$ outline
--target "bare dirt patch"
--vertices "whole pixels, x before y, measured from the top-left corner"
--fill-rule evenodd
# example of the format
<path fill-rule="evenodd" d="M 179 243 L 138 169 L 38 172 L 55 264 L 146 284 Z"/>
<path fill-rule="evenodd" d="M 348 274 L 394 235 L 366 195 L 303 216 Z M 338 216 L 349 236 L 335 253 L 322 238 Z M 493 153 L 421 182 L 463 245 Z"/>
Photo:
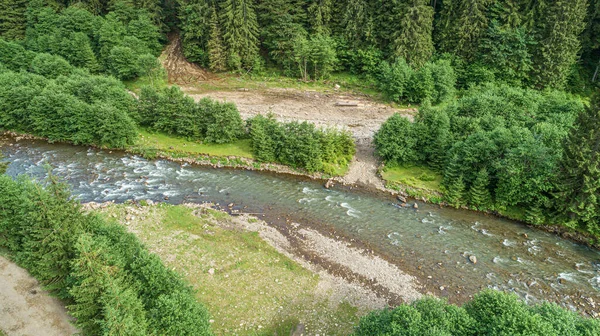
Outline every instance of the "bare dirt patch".
<path fill-rule="evenodd" d="M 170 43 L 163 52 L 161 59 L 163 59 L 162 65 L 167 71 L 169 82 L 183 85 L 206 80 L 210 77 L 210 74 L 199 66 L 186 60 L 183 54 L 181 42 L 177 34 L 170 35 Z"/>
<path fill-rule="evenodd" d="M 70 319 L 62 302 L 55 298 L 50 296 L 29 273 L 4 257 L 0 257 L 0 329 L 8 335 L 31 336 L 55 336 L 74 335 L 78 330 L 70 324 Z"/>

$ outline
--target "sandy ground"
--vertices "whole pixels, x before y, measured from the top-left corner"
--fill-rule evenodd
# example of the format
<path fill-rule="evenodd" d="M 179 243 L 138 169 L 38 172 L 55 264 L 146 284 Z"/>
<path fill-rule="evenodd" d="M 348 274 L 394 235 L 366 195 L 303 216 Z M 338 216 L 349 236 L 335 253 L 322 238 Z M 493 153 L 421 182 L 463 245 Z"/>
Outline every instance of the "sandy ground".
<path fill-rule="evenodd" d="M 28 272 L 5 258 L 0 256 L 0 329 L 8 335 L 23 336 L 55 336 L 73 335 L 78 331 L 69 323 L 70 319 L 62 302 L 51 296 L 41 288 L 36 279 L 30 276 Z"/>

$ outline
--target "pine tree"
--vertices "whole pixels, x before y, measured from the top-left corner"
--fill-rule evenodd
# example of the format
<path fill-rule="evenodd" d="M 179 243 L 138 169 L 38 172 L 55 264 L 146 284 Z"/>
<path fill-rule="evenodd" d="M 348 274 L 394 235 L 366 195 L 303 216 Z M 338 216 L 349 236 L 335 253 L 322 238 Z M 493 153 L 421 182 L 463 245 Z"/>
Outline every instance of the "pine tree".
<path fill-rule="evenodd" d="M 213 8 L 210 22 L 210 35 L 207 46 L 208 50 L 209 66 L 211 70 L 216 71 L 224 71 L 226 68 L 226 57 L 222 39 L 222 33 L 220 28 L 220 24 L 218 18 L 215 7 Z"/>
<path fill-rule="evenodd" d="M 539 33 L 538 44 L 534 54 L 534 60 L 533 81 L 538 88 L 551 88 L 560 89 L 564 87 L 572 66 L 575 62 L 581 46 L 578 37 L 584 30 L 587 5 L 587 0 L 557 0 L 552 6 L 548 7 L 543 19 L 544 24 Z"/>
<path fill-rule="evenodd" d="M 485 168 L 479 171 L 473 184 L 470 188 L 469 193 L 469 203 L 474 206 L 480 209 L 486 209 L 492 206 L 492 201 L 491 194 L 489 188 L 489 174 Z"/>
<path fill-rule="evenodd" d="M 464 198 L 465 188 L 464 180 L 462 175 L 461 175 L 451 183 L 447 189 L 445 196 L 446 202 L 453 207 L 458 208 L 464 203 Z"/>
<path fill-rule="evenodd" d="M 179 27 L 181 31 L 182 46 L 184 54 L 187 60 L 199 63 L 208 67 L 208 56 L 206 51 L 210 33 L 210 23 L 211 15 L 215 5 L 211 6 L 208 0 L 178 0 L 179 6 L 178 15 L 180 22 Z"/>
<path fill-rule="evenodd" d="M 374 15 L 372 8 L 367 0 L 348 0 L 343 10 L 341 23 L 342 27 L 342 34 L 349 43 L 352 46 L 356 47 L 365 44 L 373 44 L 375 40 L 375 36 L 373 19 Z"/>
<path fill-rule="evenodd" d="M 442 51 L 449 52 L 469 60 L 474 57 L 479 44 L 479 40 L 484 36 L 488 25 L 487 10 L 492 0 L 454 0 L 447 3 L 445 0 L 438 28 L 439 32 L 437 40 L 439 46 Z"/>
<path fill-rule="evenodd" d="M 329 34 L 331 31 L 329 25 L 332 18 L 332 10 L 333 0 L 308 0 L 309 4 L 307 10 L 308 14 L 308 18 L 309 24 L 313 33 L 324 34 Z"/>
<path fill-rule="evenodd" d="M 25 37 L 25 32 L 27 19 L 26 14 L 28 4 L 28 0 L 0 0 L 0 37 L 4 38 L 8 40 L 21 39 Z"/>
<path fill-rule="evenodd" d="M 400 20 L 401 24 L 400 28 L 395 35 L 394 45 L 395 55 L 406 59 L 407 63 L 415 67 L 419 67 L 427 62 L 434 52 L 434 48 L 432 39 L 433 19 L 434 12 L 432 7 L 428 5 L 426 0 L 413 1 L 406 9 Z"/>
<path fill-rule="evenodd" d="M 572 226 L 580 227 L 596 235 L 600 234 L 600 98 L 596 97 L 590 106 L 578 116 L 576 123 L 565 142 L 559 182 L 560 197 L 556 201 L 556 206 Z"/>
<path fill-rule="evenodd" d="M 224 0 L 221 7 L 221 13 L 220 17 L 224 31 L 223 34 L 224 43 L 226 48 L 228 67 L 231 69 L 250 68 L 254 65 L 258 55 L 258 43 L 259 29 L 256 15 L 254 11 L 252 0 Z"/>

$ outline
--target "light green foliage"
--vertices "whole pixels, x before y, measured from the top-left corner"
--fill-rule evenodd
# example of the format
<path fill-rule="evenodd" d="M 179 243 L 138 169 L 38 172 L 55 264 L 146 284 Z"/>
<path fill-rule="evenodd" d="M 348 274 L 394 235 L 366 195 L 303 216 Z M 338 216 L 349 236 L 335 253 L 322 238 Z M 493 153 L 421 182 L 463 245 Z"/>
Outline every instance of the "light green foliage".
<path fill-rule="evenodd" d="M 592 335 L 598 331 L 599 324 L 596 320 L 582 317 L 577 314 L 553 304 L 544 303 L 537 306 L 528 306 L 515 295 L 490 290 L 486 290 L 478 294 L 469 302 L 462 307 L 457 307 L 439 299 L 428 297 L 416 301 L 409 305 L 405 304 L 391 310 L 375 311 L 362 318 L 354 333 L 355 336 L 370 335 L 444 335 L 467 336 L 484 335 L 535 335 L 539 336 L 556 335 Z"/>
<path fill-rule="evenodd" d="M 398 114 L 395 114 L 384 123 L 376 134 L 374 138 L 377 154 L 388 162 L 400 165 L 415 161 L 416 157 L 415 147 L 417 143 L 417 136 L 413 124 L 406 118 Z"/>
<path fill-rule="evenodd" d="M 319 130 L 313 124 L 306 122 L 279 123 L 270 115 L 266 117 L 260 115 L 249 120 L 253 152 L 256 159 L 266 162 L 276 162 L 297 167 L 305 168 L 308 172 L 323 171 L 330 173 L 326 168 L 328 164 L 346 166 L 352 158 L 355 152 L 355 146 L 350 134 L 346 132 L 341 132 L 334 130 Z"/>
<path fill-rule="evenodd" d="M 469 190 L 469 204 L 474 206 L 477 208 L 486 209 L 492 206 L 492 200 L 491 195 L 489 189 L 489 175 L 486 169 L 484 168 L 479 171 L 476 178 L 471 186 Z"/>
<path fill-rule="evenodd" d="M 244 135 L 244 125 L 236 106 L 230 103 L 222 103 L 206 98 L 197 103 L 191 98 L 187 96 L 176 86 L 168 88 L 158 89 L 147 87 L 142 88 L 138 105 L 138 109 L 140 117 L 140 124 L 152 130 L 182 136 L 194 140 L 203 140 L 210 143 L 230 143 Z"/>
<path fill-rule="evenodd" d="M 31 62 L 29 70 L 31 72 L 45 77 L 50 79 L 54 79 L 60 76 L 68 76 L 73 70 L 73 68 L 66 60 L 59 56 L 55 56 L 50 54 L 44 53 L 40 53 L 35 56 Z"/>
<path fill-rule="evenodd" d="M 390 99 L 397 102 L 421 103 L 429 100 L 431 103 L 438 104 L 453 98 L 455 93 L 456 76 L 449 61 L 443 60 L 439 60 L 435 62 L 428 62 L 416 70 L 412 68 L 402 59 L 398 59 L 392 65 L 386 62 L 382 62 L 377 78 L 377 83 L 380 90 Z"/>

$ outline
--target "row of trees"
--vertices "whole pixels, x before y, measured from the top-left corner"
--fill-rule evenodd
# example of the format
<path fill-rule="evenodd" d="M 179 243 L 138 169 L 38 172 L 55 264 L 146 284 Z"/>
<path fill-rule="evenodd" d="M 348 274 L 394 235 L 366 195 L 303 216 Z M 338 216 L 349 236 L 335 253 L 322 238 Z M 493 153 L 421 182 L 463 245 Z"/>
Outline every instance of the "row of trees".
<path fill-rule="evenodd" d="M 479 335 L 523 335 L 556 336 L 562 335 L 585 336 L 596 335 L 600 333 L 600 322 L 594 319 L 584 318 L 576 313 L 562 308 L 555 304 L 545 303 L 533 306 L 529 306 L 513 294 L 487 290 L 476 295 L 472 300 L 461 307 L 456 306 L 439 299 L 428 297 L 416 301 L 409 305 L 405 304 L 393 309 L 372 312 L 361 319 L 353 335 L 360 336 L 374 336 L 393 335 L 400 336 L 433 335 L 471 336 Z"/>
<path fill-rule="evenodd" d="M 277 162 L 295 167 L 305 168 L 308 172 L 321 171 L 331 174 L 335 174 L 335 166 L 346 166 L 355 154 L 355 146 L 351 136 L 348 132 L 344 132 L 331 129 L 327 130 L 317 129 L 315 125 L 307 122 L 296 122 L 282 123 L 278 122 L 270 115 L 266 116 L 258 115 L 248 121 L 254 156 L 260 161 L 269 162 Z"/>
<path fill-rule="evenodd" d="M 205 98 L 196 103 L 192 98 L 186 95 L 176 86 L 160 89 L 149 87 L 142 88 L 138 103 L 138 111 L 141 125 L 152 130 L 185 137 L 191 140 L 200 140 L 210 143 L 230 143 L 245 135 L 244 123 L 236 106 L 232 103 L 220 103 L 209 98 Z"/>
<path fill-rule="evenodd" d="M 0 39 L 0 115 L 0 129 L 8 129 L 42 136 L 54 141 L 65 141 L 77 144 L 90 144 L 121 148 L 133 143 L 137 137 L 136 125 L 130 114 L 135 111 L 135 101 L 126 91 L 122 83 L 110 77 L 92 75 L 86 70 L 75 68 L 60 56 L 43 53 L 35 53 L 27 51 L 17 44 L 7 42 Z"/>
<path fill-rule="evenodd" d="M 64 301 L 78 328 L 86 335 L 210 335 L 208 311 L 196 301 L 193 289 L 178 275 L 163 265 L 159 257 L 149 252 L 135 236 L 116 223 L 107 222 L 95 214 L 85 214 L 78 203 L 72 200 L 66 186 L 57 182 L 55 178 L 50 177 L 45 187 L 22 178 L 17 180 L 5 175 L 0 175 L 0 246 L 8 250 L 13 260 L 26 269 L 53 293 Z"/>
<path fill-rule="evenodd" d="M 203 0 L 180 0 L 178 13 L 186 57 L 217 70 L 255 67 L 263 59 L 288 71 L 304 76 L 303 72 L 294 68 L 296 60 L 304 58 L 298 46 L 304 40 L 327 41 L 322 49 L 313 51 L 311 57 L 317 58 L 324 50 L 337 58 L 339 63 L 331 56 L 331 66 L 361 72 L 364 65 L 402 58 L 416 70 L 428 62 L 434 54 L 448 53 L 464 79 L 468 80 L 478 76 L 494 76 L 509 83 L 539 87 L 564 88 L 569 78 L 575 80 L 579 76 L 574 70 L 578 62 L 594 70 L 600 51 L 598 28 L 600 8 L 598 0 L 545 1 L 513 0 L 440 0 L 436 1 L 414 0 L 383 1 L 379 0 L 232 0 L 215 1 Z M 329 43 L 335 50 L 326 49 Z"/>
<path fill-rule="evenodd" d="M 597 172 L 598 158 L 595 154 L 600 138 L 597 118 L 599 107 L 596 103 L 587 109 L 579 100 L 560 92 L 542 92 L 488 84 L 473 88 L 454 103 L 439 107 L 423 106 L 413 123 L 398 115 L 391 117 L 381 128 L 375 137 L 376 150 L 388 165 L 414 163 L 425 165 L 441 173 L 447 202 L 455 206 L 468 204 L 479 209 L 503 209 L 514 206 L 525 208 L 528 222 L 542 223 L 559 216 L 556 221 L 600 236 L 600 218 L 596 214 L 599 208 L 600 179 Z"/>

